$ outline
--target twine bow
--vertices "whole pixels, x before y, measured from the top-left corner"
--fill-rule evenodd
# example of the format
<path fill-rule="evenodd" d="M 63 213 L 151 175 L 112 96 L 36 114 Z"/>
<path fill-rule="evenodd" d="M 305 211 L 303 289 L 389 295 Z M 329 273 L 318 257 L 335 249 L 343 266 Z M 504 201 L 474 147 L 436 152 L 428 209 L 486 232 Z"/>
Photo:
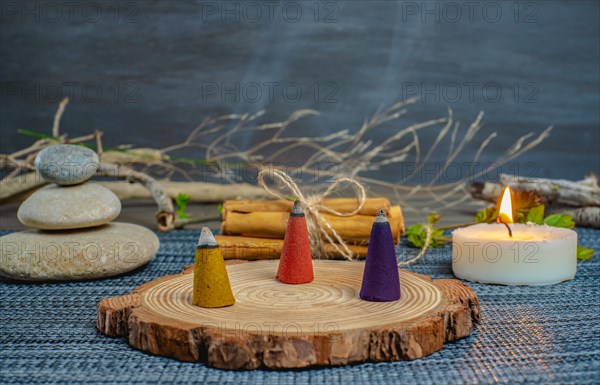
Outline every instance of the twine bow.
<path fill-rule="evenodd" d="M 323 238 L 329 243 L 334 250 L 349 260 L 352 260 L 354 256 L 352 252 L 330 223 L 321 215 L 321 212 L 329 213 L 337 216 L 346 217 L 355 215 L 361 210 L 365 203 L 366 197 L 365 189 L 360 183 L 353 179 L 344 177 L 337 180 L 329 186 L 324 193 L 305 196 L 292 178 L 284 172 L 277 169 L 273 171 L 273 179 L 278 178 L 293 194 L 302 205 L 305 213 L 311 244 L 312 255 L 326 256 L 330 255 L 324 243 Z M 341 183 L 349 183 L 356 189 L 358 204 L 356 208 L 349 212 L 340 212 L 323 205 L 323 200 L 337 188 Z M 261 170 L 258 175 L 258 183 L 270 194 L 284 200 L 293 200 L 277 191 L 271 190 L 267 185 L 264 179 L 265 175 L 270 173 L 270 170 Z"/>

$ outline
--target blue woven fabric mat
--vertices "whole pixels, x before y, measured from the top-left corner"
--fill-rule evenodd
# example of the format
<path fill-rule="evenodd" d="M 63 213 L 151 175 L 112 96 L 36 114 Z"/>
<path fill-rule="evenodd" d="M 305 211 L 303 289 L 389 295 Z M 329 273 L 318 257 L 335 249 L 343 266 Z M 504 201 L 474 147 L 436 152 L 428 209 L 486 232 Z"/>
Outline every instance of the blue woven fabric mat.
<path fill-rule="evenodd" d="M 83 282 L 44 284 L 22 284 L 0 280 L 1 294 L 0 315 L 2 327 L 0 338 L 0 381 L 4 383 L 153 383 L 260 384 L 385 384 L 538 383 L 583 384 L 600 383 L 600 293 L 598 281 L 600 274 L 600 230 L 578 229 L 580 244 L 596 249 L 593 261 L 579 262 L 577 277 L 572 281 L 550 286 L 534 287 L 513 287 L 471 284 L 481 301 L 482 323 L 470 337 L 446 345 L 442 350 L 422 359 L 408 362 L 371 363 L 342 367 L 287 371 L 226 371 L 209 368 L 199 363 L 185 363 L 144 353 L 129 347 L 125 339 L 105 337 L 95 330 L 96 304 L 101 298 L 126 294 L 139 285 L 159 277 L 180 272 L 184 266 L 193 262 L 193 255 L 198 235 L 198 231 L 180 231 L 160 235 L 161 247 L 158 255 L 149 265 L 132 274 L 115 278 Z M 452 277 L 450 247 L 432 250 L 410 270 L 437 278 Z M 416 253 L 414 249 L 402 248 L 402 260 Z"/>

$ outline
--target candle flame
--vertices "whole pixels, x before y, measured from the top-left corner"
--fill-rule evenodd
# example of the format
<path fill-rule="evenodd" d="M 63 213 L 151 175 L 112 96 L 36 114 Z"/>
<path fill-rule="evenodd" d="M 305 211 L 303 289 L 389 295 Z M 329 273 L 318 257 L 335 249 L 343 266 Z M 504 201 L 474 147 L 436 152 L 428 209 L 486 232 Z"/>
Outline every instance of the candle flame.
<path fill-rule="evenodd" d="M 499 222 L 510 223 L 514 223 L 513 218 L 511 197 L 510 188 L 507 186 L 504 191 L 501 201 L 499 210 L 498 217 Z"/>

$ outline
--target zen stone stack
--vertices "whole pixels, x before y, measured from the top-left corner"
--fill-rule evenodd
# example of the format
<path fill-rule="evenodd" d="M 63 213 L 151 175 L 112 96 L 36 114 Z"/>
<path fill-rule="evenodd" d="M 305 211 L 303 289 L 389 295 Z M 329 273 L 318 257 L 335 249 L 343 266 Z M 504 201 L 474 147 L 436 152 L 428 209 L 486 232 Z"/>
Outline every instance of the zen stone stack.
<path fill-rule="evenodd" d="M 35 163 L 39 176 L 52 183 L 31 195 L 18 209 L 18 218 L 23 224 L 34 229 L 10 234 L 0 237 L 0 275 L 14 279 L 34 281 L 69 280 L 99 278 L 123 273 L 148 263 L 158 251 L 159 241 L 156 235 L 144 227 L 132 224 L 112 222 L 120 213 L 121 201 L 110 189 L 87 181 L 97 172 L 99 161 L 96 152 L 81 146 L 59 144 L 46 148 L 38 154 Z"/>

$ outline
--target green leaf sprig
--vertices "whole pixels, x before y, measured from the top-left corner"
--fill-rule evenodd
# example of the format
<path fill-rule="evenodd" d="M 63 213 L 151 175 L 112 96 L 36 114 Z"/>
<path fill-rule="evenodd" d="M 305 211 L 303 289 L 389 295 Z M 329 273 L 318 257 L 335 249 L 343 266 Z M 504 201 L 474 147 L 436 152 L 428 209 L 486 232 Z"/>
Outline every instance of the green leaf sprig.
<path fill-rule="evenodd" d="M 183 193 L 179 193 L 175 199 L 175 201 L 177 208 L 176 213 L 178 218 L 183 219 L 187 219 L 190 215 L 186 212 L 188 203 L 190 199 L 189 195 Z"/>
<path fill-rule="evenodd" d="M 425 245 L 427 236 L 427 227 L 431 227 L 431 234 L 430 247 L 439 247 L 451 241 L 451 237 L 445 236 L 443 235 L 445 228 L 434 228 L 434 226 L 442 217 L 438 214 L 433 212 L 428 215 L 428 224 L 416 224 L 408 227 L 406 234 L 409 243 L 415 247 L 421 248 Z"/>
<path fill-rule="evenodd" d="M 594 253 L 594 249 L 588 248 L 581 246 L 577 246 L 577 259 L 580 260 L 586 261 L 591 259 Z"/>

